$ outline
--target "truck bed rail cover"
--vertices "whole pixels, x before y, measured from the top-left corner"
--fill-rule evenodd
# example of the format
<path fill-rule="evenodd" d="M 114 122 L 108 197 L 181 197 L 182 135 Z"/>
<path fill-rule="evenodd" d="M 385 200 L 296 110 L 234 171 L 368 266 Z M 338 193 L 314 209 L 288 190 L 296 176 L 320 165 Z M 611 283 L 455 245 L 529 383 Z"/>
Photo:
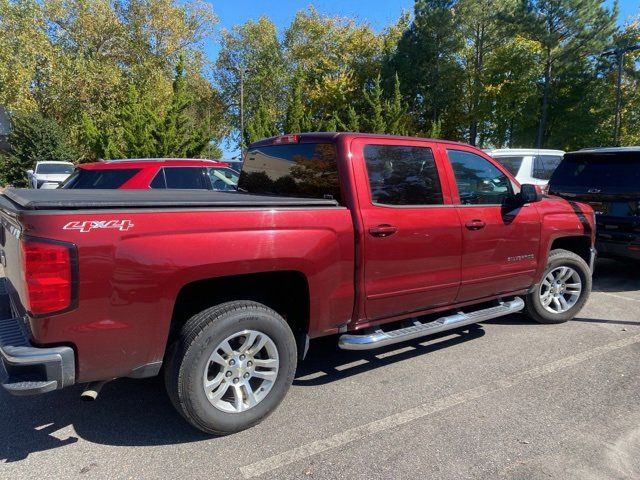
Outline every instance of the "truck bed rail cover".
<path fill-rule="evenodd" d="M 22 209 L 35 210 L 80 209 L 85 208 L 99 209 L 116 208 L 160 208 L 207 207 L 243 207 L 247 208 L 264 207 L 334 207 L 339 205 L 334 199 L 315 199 L 257 195 L 245 193 L 191 190 L 93 190 L 53 189 L 47 190 L 8 188 L 2 194 Z"/>

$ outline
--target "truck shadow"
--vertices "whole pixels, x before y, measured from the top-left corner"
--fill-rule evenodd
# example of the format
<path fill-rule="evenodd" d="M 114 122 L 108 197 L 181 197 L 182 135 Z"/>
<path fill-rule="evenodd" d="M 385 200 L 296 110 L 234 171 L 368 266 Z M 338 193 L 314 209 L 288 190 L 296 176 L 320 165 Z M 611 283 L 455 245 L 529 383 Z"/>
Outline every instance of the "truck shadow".
<path fill-rule="evenodd" d="M 0 430 L 3 440 L 0 444 L 0 461 L 13 462 L 25 459 L 31 454 L 63 447 L 82 440 L 94 443 L 115 446 L 149 446 L 177 444 L 201 441 L 213 442 L 222 441 L 203 434 L 188 425 L 173 408 L 165 392 L 161 377 L 141 380 L 123 379 L 115 380 L 104 387 L 97 401 L 88 403 L 80 401 L 81 385 L 43 395 L 31 397 L 13 397 L 0 390 Z M 337 349 L 337 336 L 313 342 L 307 359 L 299 365 L 293 385 L 304 386 L 324 384 L 443 348 L 447 348 L 483 336 L 485 331 L 476 325 L 464 330 L 450 332 L 372 351 L 350 352 Z"/>
<path fill-rule="evenodd" d="M 183 443 L 211 439 L 189 426 L 173 408 L 165 392 L 161 379 L 157 378 L 141 380 L 120 379 L 106 385 L 97 401 L 88 403 L 80 401 L 81 385 L 35 397 L 13 397 L 4 392 L 0 393 L 1 416 L 0 424 L 3 440 L 0 444 L 0 461 L 13 462 L 25 459 L 29 454 L 61 447 L 78 442 L 79 438 L 94 443 L 119 446 L 148 446 Z"/>
<path fill-rule="evenodd" d="M 353 351 L 341 350 L 338 346 L 338 337 L 327 337 L 314 341 L 304 362 L 299 364 L 293 384 L 297 386 L 315 386 L 322 385 L 366 372 L 393 363 L 459 344 L 482 337 L 486 332 L 478 325 L 470 325 L 458 330 L 454 330 L 393 345 L 373 350 Z"/>

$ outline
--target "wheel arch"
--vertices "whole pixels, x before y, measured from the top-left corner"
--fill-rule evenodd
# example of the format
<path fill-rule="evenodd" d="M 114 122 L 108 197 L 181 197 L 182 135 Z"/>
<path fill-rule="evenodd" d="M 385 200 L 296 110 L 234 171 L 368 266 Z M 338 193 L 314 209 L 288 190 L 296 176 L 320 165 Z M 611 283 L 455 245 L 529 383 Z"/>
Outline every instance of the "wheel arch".
<path fill-rule="evenodd" d="M 558 249 L 563 249 L 574 253 L 581 257 L 590 266 L 591 254 L 591 250 L 592 246 L 590 237 L 582 235 L 575 235 L 573 236 L 565 236 L 554 239 L 551 243 L 547 254 L 547 258 L 551 251 Z"/>
<path fill-rule="evenodd" d="M 265 305 L 280 314 L 290 326 L 299 343 L 299 347 L 305 347 L 310 321 L 310 293 L 308 279 L 304 273 L 296 270 L 286 270 L 223 276 L 197 280 L 183 285 L 179 291 L 174 304 L 168 336 L 167 344 L 170 344 L 186 321 L 198 312 L 215 305 L 233 300 L 251 300 Z"/>

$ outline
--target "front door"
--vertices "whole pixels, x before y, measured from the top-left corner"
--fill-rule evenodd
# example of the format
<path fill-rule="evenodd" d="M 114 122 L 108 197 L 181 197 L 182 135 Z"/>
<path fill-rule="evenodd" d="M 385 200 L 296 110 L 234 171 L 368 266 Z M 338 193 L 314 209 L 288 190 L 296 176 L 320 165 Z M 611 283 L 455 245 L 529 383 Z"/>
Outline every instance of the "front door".
<path fill-rule="evenodd" d="M 530 204 L 514 209 L 509 209 L 503 206 L 504 199 L 514 193 L 514 186 L 508 176 L 489 160 L 463 147 L 447 148 L 447 153 L 453 173 L 458 194 L 454 199 L 462 227 L 463 243 L 461 273 L 461 285 L 457 301 L 462 302 L 527 288 L 534 283 L 536 269 L 539 261 L 540 217 L 535 205 Z"/>
<path fill-rule="evenodd" d="M 423 141 L 391 140 L 379 141 L 368 139 L 355 139 L 352 144 L 353 164 L 362 167 L 357 177 L 363 180 L 357 184 L 368 186 L 358 192 L 363 230 L 362 251 L 366 318 L 370 321 L 402 315 L 454 302 L 459 287 L 462 240 L 460 224 L 450 198 L 448 185 L 441 182 L 440 167 L 435 159 L 436 145 Z"/>

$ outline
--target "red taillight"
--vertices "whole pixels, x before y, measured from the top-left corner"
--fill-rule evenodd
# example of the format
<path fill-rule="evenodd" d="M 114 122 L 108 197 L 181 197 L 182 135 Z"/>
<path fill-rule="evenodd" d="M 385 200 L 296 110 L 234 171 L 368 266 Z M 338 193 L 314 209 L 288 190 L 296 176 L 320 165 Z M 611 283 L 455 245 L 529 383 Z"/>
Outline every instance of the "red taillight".
<path fill-rule="evenodd" d="M 23 272 L 26 298 L 24 300 L 27 311 L 34 315 L 50 314 L 71 308 L 74 294 L 73 289 L 74 247 L 71 245 L 31 239 L 27 239 L 22 241 L 22 250 Z"/>
<path fill-rule="evenodd" d="M 275 138 L 273 141 L 274 144 L 298 143 L 300 138 L 299 139 L 299 135 L 293 134 L 289 134 L 287 135 L 283 135 Z"/>

